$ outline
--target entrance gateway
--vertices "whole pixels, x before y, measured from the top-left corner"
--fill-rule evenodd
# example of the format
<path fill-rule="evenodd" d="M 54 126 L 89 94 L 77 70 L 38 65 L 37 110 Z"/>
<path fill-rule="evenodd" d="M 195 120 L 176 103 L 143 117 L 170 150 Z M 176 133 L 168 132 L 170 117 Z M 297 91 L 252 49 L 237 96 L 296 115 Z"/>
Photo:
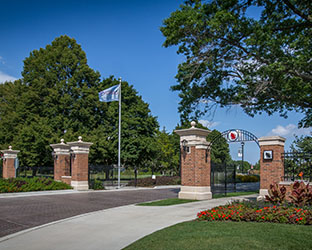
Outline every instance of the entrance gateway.
<path fill-rule="evenodd" d="M 193 120 L 191 123 L 191 128 L 178 130 L 174 131 L 180 136 L 181 153 L 181 189 L 179 193 L 179 198 L 184 199 L 192 199 L 199 200 L 212 199 L 211 184 L 211 173 L 210 148 L 214 141 L 209 142 L 205 139 L 210 132 L 210 130 L 195 128 L 196 124 Z M 260 190 L 259 195 L 262 196 L 267 195 L 270 184 L 274 183 L 279 183 L 284 173 L 282 157 L 284 150 L 285 138 L 279 136 L 263 137 L 257 139 L 254 135 L 247 131 L 241 130 L 228 130 L 222 133 L 222 136 L 226 136 L 229 141 L 254 141 L 260 146 Z"/>
<path fill-rule="evenodd" d="M 231 143 L 235 142 L 241 144 L 241 148 L 239 152 L 239 157 L 241 157 L 241 162 L 237 161 L 233 162 L 229 159 L 227 154 L 221 155 L 220 154 L 216 162 L 211 159 L 211 192 L 214 194 L 220 194 L 222 193 L 226 195 L 228 192 L 251 191 L 259 191 L 259 182 L 245 183 L 236 183 L 236 174 L 239 169 L 242 174 L 247 173 L 248 169 L 244 167 L 244 150 L 245 142 L 254 142 L 259 146 L 258 138 L 254 135 L 246 130 L 240 129 L 230 129 L 221 133 L 213 138 L 209 143 L 209 148 L 212 149 L 213 145 L 221 143 Z M 216 147 L 213 152 L 217 152 Z"/>

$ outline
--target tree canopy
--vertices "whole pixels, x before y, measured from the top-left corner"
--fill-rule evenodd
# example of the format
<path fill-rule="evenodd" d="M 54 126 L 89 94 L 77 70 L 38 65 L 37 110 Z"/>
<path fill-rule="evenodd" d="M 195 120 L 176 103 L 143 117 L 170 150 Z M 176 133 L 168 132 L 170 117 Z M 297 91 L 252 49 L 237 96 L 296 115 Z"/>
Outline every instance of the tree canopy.
<path fill-rule="evenodd" d="M 312 154 L 312 134 L 309 136 L 299 136 L 301 137 L 296 136 L 295 139 L 291 145 L 291 149 L 292 151 L 296 151 L 308 153 Z"/>
<path fill-rule="evenodd" d="M 78 136 L 82 136 L 84 141 L 90 141 L 94 143 L 90 150 L 90 162 L 97 164 L 117 164 L 118 122 L 118 102 L 104 103 L 99 101 L 98 92 L 119 83 L 113 76 L 106 79 L 100 80 L 100 74 L 89 67 L 85 53 L 73 38 L 62 36 L 55 39 L 52 43 L 44 48 L 32 51 L 24 61 L 24 68 L 22 72 L 22 79 L 12 82 L 7 82 L 0 85 L 0 112 L 1 116 L 0 123 L 0 144 L 3 149 L 10 145 L 20 150 L 19 158 L 22 166 L 36 167 L 52 164 L 51 150 L 50 143 L 59 143 L 62 137 L 67 141 L 76 141 Z M 150 159 L 154 153 L 153 145 L 158 127 L 157 119 L 150 112 L 149 105 L 145 103 L 132 86 L 123 80 L 122 85 L 122 163 L 131 166 L 138 165 Z"/>
<path fill-rule="evenodd" d="M 282 117 L 287 117 L 287 111 L 293 110 L 303 113 L 303 118 L 298 125 L 306 127 L 312 126 L 312 15 L 312 2 L 308 0 L 216 0 L 207 1 L 188 0 L 168 18 L 164 20 L 161 30 L 166 39 L 163 45 L 167 47 L 177 45 L 179 54 L 185 54 L 185 61 L 179 65 L 176 77 L 178 82 L 172 89 L 180 92 L 181 101 L 179 108 L 182 120 L 200 116 L 219 106 L 223 107 L 237 104 L 241 106 L 246 113 L 252 116 L 258 113 L 265 112 L 270 115 L 278 111 Z M 251 12 L 258 13 L 260 17 L 252 17 Z"/>

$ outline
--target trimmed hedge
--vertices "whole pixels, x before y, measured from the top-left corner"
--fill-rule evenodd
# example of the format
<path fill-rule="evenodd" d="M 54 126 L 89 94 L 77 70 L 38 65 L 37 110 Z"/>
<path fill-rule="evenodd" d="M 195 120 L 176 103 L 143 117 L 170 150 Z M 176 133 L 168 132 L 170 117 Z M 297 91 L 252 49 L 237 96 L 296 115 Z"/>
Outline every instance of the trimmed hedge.
<path fill-rule="evenodd" d="M 1 179 L 0 180 L 0 193 L 22 192 L 37 191 L 56 190 L 60 190 L 71 189 L 73 188 L 69 185 L 62 182 L 57 182 L 49 178 L 41 178 L 37 177 L 31 178 L 25 178 L 17 177 L 19 178 Z"/>
<path fill-rule="evenodd" d="M 260 181 L 260 177 L 257 175 L 243 175 L 237 174 L 236 177 L 237 182 L 258 182 Z"/>
<path fill-rule="evenodd" d="M 165 185 L 176 185 L 181 184 L 181 180 L 179 176 L 157 176 L 155 180 L 150 177 L 137 179 L 137 186 L 142 187 L 154 186 Z M 132 180 L 128 182 L 128 186 L 135 186 L 135 180 Z"/>

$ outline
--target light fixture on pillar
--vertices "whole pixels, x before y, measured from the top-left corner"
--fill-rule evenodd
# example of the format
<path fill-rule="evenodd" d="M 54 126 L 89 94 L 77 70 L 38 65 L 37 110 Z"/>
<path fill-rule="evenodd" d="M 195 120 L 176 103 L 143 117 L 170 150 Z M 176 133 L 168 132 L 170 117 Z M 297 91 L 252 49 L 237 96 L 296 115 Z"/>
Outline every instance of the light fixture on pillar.
<path fill-rule="evenodd" d="M 71 159 L 75 159 L 76 157 L 76 155 L 72 149 L 70 151 L 70 157 Z"/>
<path fill-rule="evenodd" d="M 187 140 L 184 139 L 182 142 L 183 151 L 186 152 L 187 150 L 187 142 L 188 144 Z"/>
<path fill-rule="evenodd" d="M 188 151 L 188 147 L 187 144 L 188 146 L 188 141 L 184 139 L 184 141 L 183 139 L 181 143 L 182 143 L 183 154 L 183 158 L 185 159 L 187 151 Z"/>
<path fill-rule="evenodd" d="M 52 158 L 55 160 L 59 159 L 58 158 L 58 156 L 53 150 L 52 152 L 51 155 L 52 153 Z"/>

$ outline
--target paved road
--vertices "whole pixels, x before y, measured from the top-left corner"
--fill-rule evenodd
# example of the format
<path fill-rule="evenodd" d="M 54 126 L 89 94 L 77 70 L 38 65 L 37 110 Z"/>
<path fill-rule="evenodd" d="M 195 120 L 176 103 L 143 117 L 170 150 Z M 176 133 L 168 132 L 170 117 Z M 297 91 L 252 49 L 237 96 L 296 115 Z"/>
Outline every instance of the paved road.
<path fill-rule="evenodd" d="M 178 223 L 195 219 L 198 212 L 209 208 L 228 203 L 233 198 L 229 198 L 214 199 L 171 206 L 155 207 L 128 205 L 81 215 L 27 230 L 0 238 L 0 250 L 17 250 L 21 249 L 26 250 L 79 250 L 83 249 L 92 250 L 119 250 L 141 238 L 154 232 L 164 228 Z M 247 198 L 254 198 L 258 195 L 252 195 Z M 244 197 L 233 197 L 234 200 Z"/>
<path fill-rule="evenodd" d="M 78 215 L 95 211 L 116 207 L 132 204 L 145 201 L 177 197 L 180 188 L 168 188 L 166 189 L 157 189 L 125 190 L 90 192 L 63 194 L 32 196 L 9 198 L 0 198 L 0 237 L 20 231 L 29 228 L 55 221 Z"/>

